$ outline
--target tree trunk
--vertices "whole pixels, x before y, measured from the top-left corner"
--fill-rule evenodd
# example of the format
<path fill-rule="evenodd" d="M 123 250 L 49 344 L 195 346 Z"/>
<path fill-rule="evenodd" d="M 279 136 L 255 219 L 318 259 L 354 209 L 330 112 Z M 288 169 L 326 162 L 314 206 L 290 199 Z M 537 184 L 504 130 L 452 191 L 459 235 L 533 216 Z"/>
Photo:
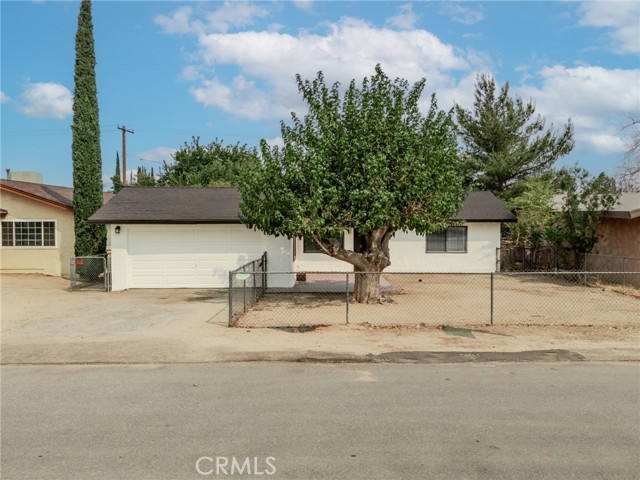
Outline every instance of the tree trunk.
<path fill-rule="evenodd" d="M 356 252 L 342 248 L 336 239 L 325 240 L 316 236 L 311 237 L 325 254 L 352 264 L 355 272 L 354 293 L 354 300 L 359 303 L 381 303 L 380 282 L 381 272 L 391 264 L 388 243 L 395 230 L 388 226 L 382 226 L 366 234 L 361 234 L 361 252 Z"/>
<path fill-rule="evenodd" d="M 381 297 L 380 283 L 381 273 L 364 273 L 356 271 L 355 273 L 354 290 L 354 300 L 359 303 L 365 303 L 370 304 L 381 303 L 382 295 Z"/>

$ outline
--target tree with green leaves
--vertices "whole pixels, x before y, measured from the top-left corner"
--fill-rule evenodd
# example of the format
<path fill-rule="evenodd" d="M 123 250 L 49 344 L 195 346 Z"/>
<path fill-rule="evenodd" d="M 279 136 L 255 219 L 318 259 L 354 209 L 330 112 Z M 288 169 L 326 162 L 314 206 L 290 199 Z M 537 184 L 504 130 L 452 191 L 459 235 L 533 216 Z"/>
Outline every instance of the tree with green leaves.
<path fill-rule="evenodd" d="M 531 178 L 523 180 L 521 184 L 521 192 L 510 202 L 510 206 L 517 212 L 518 221 L 508 226 L 512 240 L 517 244 L 526 243 L 533 251 L 537 250 L 545 244 L 550 230 L 555 225 L 557 218 L 554 208 L 554 198 L 557 192 L 557 187 L 549 176 Z"/>
<path fill-rule="evenodd" d="M 578 167 L 574 167 L 570 169 L 563 169 L 558 173 L 557 184 L 561 193 L 559 197 L 560 203 L 558 217 L 553 227 L 548 231 L 547 239 L 559 253 L 564 253 L 571 267 L 575 267 L 574 263 L 577 254 L 583 254 L 590 253 L 598 240 L 596 228 L 601 217 L 615 206 L 620 195 L 614 179 L 602 173 L 594 177 L 587 171 Z"/>
<path fill-rule="evenodd" d="M 150 186 L 152 187 L 157 185 L 157 181 L 152 167 L 150 173 L 147 171 L 146 167 L 142 166 L 143 167 L 138 167 L 136 179 L 134 185 L 139 186 Z"/>
<path fill-rule="evenodd" d="M 123 184 L 121 175 L 120 164 L 119 154 L 117 151 L 116 156 L 116 161 L 115 174 L 111 178 L 113 189 L 114 194 L 118 193 L 123 187 Z"/>
<path fill-rule="evenodd" d="M 477 188 L 491 191 L 506 200 L 517 194 L 516 185 L 523 179 L 541 174 L 549 171 L 557 159 L 571 152 L 574 144 L 572 125 L 570 119 L 558 135 L 551 129 L 545 131 L 545 122 L 539 115 L 534 117 L 535 107 L 532 101 L 525 102 L 521 97 L 511 98 L 508 83 L 498 88 L 494 79 L 486 75 L 479 75 L 476 83 L 474 107 L 472 111 L 466 110 L 459 105 L 454 106 L 461 139 L 464 145 L 464 157 L 468 165 L 468 182 Z"/>
<path fill-rule="evenodd" d="M 433 94 L 426 113 L 420 111 L 420 101 L 425 84 L 424 78 L 411 86 L 405 79 L 390 80 L 378 64 L 374 74 L 358 87 L 353 79 L 343 95 L 339 83 L 328 86 L 321 71 L 312 82 L 296 76 L 298 89 L 309 109 L 303 118 L 292 112 L 292 126 L 281 122 L 281 131 L 284 147 L 271 147 L 263 140 L 261 144 L 262 162 L 241 176 L 238 187 L 242 195 L 241 220 L 248 226 L 276 236 L 303 237 L 315 242 L 323 254 L 353 264 L 355 272 L 354 299 L 362 303 L 381 302 L 380 273 L 391 264 L 389 241 L 397 230 L 427 234 L 446 229 L 463 202 L 466 193 L 463 186 L 462 163 L 458 157 L 455 128 L 451 115 L 439 110 Z M 345 231 L 352 231 L 361 239 L 361 248 L 346 250 L 339 240 Z"/>
<path fill-rule="evenodd" d="M 91 5 L 90 0 L 82 0 L 80 8 L 76 38 L 76 55 L 74 79 L 75 83 L 73 109 L 72 142 L 73 182 L 74 191 L 73 198 L 75 241 L 75 256 L 94 255 L 105 252 L 106 240 L 106 230 L 104 225 L 88 224 L 88 218 L 103 205 L 102 169 L 99 116 L 95 70 L 95 59 Z"/>
<path fill-rule="evenodd" d="M 173 155 L 174 161 L 170 163 L 165 161 L 158 178 L 158 184 L 162 186 L 234 186 L 240 172 L 258 163 L 258 155 L 256 150 L 240 144 L 226 145 L 217 139 L 207 145 L 201 144 L 199 137 L 193 137 L 191 143 L 186 143 Z"/>

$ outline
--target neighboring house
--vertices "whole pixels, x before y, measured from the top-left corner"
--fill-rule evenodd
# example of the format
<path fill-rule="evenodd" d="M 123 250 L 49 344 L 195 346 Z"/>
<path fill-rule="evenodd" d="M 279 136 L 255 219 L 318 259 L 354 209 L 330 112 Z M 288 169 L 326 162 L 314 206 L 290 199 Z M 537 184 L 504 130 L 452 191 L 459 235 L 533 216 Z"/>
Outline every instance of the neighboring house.
<path fill-rule="evenodd" d="M 38 273 L 57 276 L 70 276 L 70 260 L 74 255 L 73 188 L 31 182 L 1 179 L 0 184 L 0 206 L 2 234 L 2 241 L 0 249 L 0 271 L 4 273 Z M 106 193 L 105 202 L 113 194 Z"/>
<path fill-rule="evenodd" d="M 609 211 L 605 213 L 598 223 L 596 231 L 599 238 L 592 252 L 593 254 L 640 258 L 640 193 L 622 193 L 617 204 Z"/>
<path fill-rule="evenodd" d="M 245 227 L 238 218 L 241 195 L 234 188 L 158 188 L 126 187 L 90 218 L 90 222 L 107 224 L 111 264 L 112 291 L 134 288 L 196 288 L 227 287 L 230 270 L 257 258 L 266 250 L 269 272 L 334 271 L 353 271 L 352 265 L 317 252 L 314 244 L 305 240 L 271 236 Z M 446 232 L 425 237 L 411 232 L 397 232 L 390 242 L 391 265 L 385 272 L 491 272 L 496 270 L 496 250 L 500 244 L 500 224 L 517 220 L 491 192 L 471 192 L 454 219 L 461 221 L 460 226 L 452 227 Z M 270 286 L 293 286 L 295 275 L 270 276 Z M 345 248 L 357 250 L 357 235 L 346 231 L 343 240 Z"/>

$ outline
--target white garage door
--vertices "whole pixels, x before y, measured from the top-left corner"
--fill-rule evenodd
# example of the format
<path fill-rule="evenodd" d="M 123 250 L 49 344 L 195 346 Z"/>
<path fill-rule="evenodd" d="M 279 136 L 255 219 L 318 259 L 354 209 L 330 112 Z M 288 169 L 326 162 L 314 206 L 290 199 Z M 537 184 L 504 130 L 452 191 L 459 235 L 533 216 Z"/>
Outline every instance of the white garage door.
<path fill-rule="evenodd" d="M 128 256 L 129 288 L 173 288 L 226 287 L 228 283 L 228 272 L 261 256 L 261 234 L 241 226 L 219 225 L 164 225 L 162 226 L 133 226 L 128 229 Z"/>

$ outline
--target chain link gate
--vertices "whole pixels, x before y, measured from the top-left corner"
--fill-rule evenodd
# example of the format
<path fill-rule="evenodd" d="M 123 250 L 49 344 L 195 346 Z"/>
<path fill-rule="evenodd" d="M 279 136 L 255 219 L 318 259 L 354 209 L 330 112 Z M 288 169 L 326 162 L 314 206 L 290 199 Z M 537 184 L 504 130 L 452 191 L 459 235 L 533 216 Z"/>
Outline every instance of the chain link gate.
<path fill-rule="evenodd" d="M 73 291 L 89 289 L 94 290 L 109 291 L 110 283 L 109 272 L 107 268 L 107 259 L 105 255 L 99 255 L 97 256 L 87 256 L 71 258 L 70 265 L 70 272 L 71 290 Z"/>

